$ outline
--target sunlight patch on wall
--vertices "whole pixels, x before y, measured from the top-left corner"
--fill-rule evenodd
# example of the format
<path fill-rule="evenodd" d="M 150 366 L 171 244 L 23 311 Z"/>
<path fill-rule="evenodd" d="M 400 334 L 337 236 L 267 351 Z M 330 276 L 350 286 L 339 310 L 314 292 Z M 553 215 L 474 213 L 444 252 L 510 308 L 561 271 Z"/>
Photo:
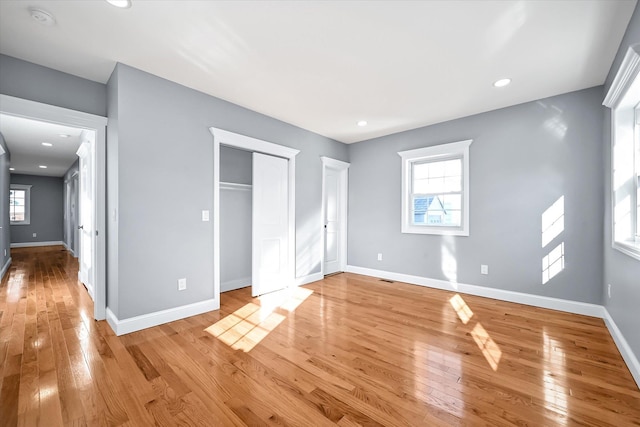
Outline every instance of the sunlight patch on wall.
<path fill-rule="evenodd" d="M 564 231 L 564 196 L 560 196 L 542 215 L 542 248 L 546 247 L 550 242 Z"/>
<path fill-rule="evenodd" d="M 443 241 L 441 247 L 441 267 L 444 275 L 452 285 L 454 289 L 457 289 L 457 260 L 455 254 L 455 242 L 452 236 L 443 236 Z"/>
<path fill-rule="evenodd" d="M 552 250 L 542 259 L 542 283 L 545 284 L 559 273 L 564 270 L 565 265 L 564 260 L 564 242 L 562 242 Z"/>

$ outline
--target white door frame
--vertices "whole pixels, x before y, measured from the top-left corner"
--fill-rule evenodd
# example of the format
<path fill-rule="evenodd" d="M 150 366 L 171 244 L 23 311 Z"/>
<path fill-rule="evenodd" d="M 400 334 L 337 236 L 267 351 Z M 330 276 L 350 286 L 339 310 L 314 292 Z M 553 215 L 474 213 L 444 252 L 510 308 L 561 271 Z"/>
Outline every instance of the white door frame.
<path fill-rule="evenodd" d="M 214 186 L 213 203 L 213 249 L 214 253 L 213 266 L 215 309 L 219 309 L 220 305 L 220 146 L 224 145 L 253 152 L 258 152 L 288 159 L 288 180 L 289 184 L 288 209 L 289 254 L 288 254 L 291 285 L 295 282 L 295 274 L 296 270 L 295 257 L 296 250 L 295 245 L 295 156 L 300 152 L 298 150 L 214 127 L 208 128 L 213 136 L 213 181 Z"/>
<path fill-rule="evenodd" d="M 79 128 L 95 132 L 94 166 L 94 211 L 96 226 L 96 234 L 95 245 L 92 252 L 94 271 L 94 318 L 99 321 L 106 318 L 106 229 L 105 225 L 106 217 L 106 170 L 105 166 L 106 152 L 106 132 L 107 118 L 87 113 L 0 94 L 0 113 L 20 117 Z"/>
<path fill-rule="evenodd" d="M 338 244 L 339 260 L 340 271 L 346 271 L 347 259 L 347 244 L 348 196 L 348 170 L 350 163 L 345 162 L 328 157 L 322 156 L 322 191 L 321 230 L 322 251 L 321 256 L 321 273 L 324 277 L 326 248 L 325 227 L 326 191 L 325 187 L 326 175 L 326 170 L 330 168 L 338 172 L 339 178 L 338 187 L 339 185 L 339 193 L 338 197 L 339 207 L 338 213 L 340 222 L 340 228 L 339 232 L 340 236 Z"/>

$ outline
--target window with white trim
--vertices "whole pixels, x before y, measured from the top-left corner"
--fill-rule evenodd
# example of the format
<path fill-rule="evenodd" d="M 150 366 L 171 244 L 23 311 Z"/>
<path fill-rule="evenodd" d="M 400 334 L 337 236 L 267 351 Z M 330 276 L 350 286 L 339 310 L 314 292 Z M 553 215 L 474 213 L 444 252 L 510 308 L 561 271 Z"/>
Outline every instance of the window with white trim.
<path fill-rule="evenodd" d="M 402 159 L 402 220 L 401 229 L 403 233 L 469 236 L 469 147 L 473 140 L 467 140 L 406 151 L 398 152 Z"/>
<path fill-rule="evenodd" d="M 11 184 L 10 187 L 9 202 L 10 224 L 13 225 L 30 225 L 30 195 L 31 185 Z"/>
<path fill-rule="evenodd" d="M 612 124 L 611 143 L 611 190 L 612 246 L 622 252 L 640 260 L 640 74 L 640 44 L 630 47 L 625 57 L 606 97 L 603 104 L 611 109 Z"/>

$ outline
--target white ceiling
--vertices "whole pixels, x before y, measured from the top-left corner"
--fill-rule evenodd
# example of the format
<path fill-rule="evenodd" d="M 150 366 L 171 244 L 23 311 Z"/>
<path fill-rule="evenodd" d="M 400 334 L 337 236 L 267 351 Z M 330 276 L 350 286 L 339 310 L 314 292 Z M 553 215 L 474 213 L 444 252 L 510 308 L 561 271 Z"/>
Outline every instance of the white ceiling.
<path fill-rule="evenodd" d="M 530 1 L 164 1 L 134 0 L 131 9 L 118 9 L 103 1 L 0 0 L 0 52 L 102 83 L 106 82 L 118 61 L 332 138 L 350 143 L 597 85 L 603 84 L 637 1 Z M 27 7 L 40 7 L 54 14 L 57 24 L 48 28 L 31 19 Z M 493 81 L 509 76 L 514 82 L 506 88 L 494 89 Z M 368 120 L 369 126 L 357 127 L 358 120 Z"/>
<path fill-rule="evenodd" d="M 10 173 L 62 177 L 77 158 L 76 153 L 81 141 L 80 136 L 82 130 L 66 126 L 27 119 L 8 115 L 0 114 L 0 131 L 4 137 L 11 155 L 10 167 L 16 169 Z M 42 142 L 52 143 L 51 147 L 42 146 Z M 60 134 L 69 135 L 67 138 L 61 137 Z M 48 166 L 43 170 L 40 165 Z"/>

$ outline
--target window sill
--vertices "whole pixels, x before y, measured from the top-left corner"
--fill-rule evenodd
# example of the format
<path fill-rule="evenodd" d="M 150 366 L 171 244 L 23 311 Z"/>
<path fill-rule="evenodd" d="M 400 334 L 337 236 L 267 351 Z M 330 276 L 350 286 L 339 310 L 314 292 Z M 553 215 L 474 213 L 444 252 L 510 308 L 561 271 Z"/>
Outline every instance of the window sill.
<path fill-rule="evenodd" d="M 622 241 L 614 241 L 612 246 L 619 251 L 635 259 L 640 260 L 640 242 Z"/>
<path fill-rule="evenodd" d="M 418 234 L 441 235 L 464 236 L 469 236 L 469 231 L 467 230 L 456 228 L 435 227 L 421 226 L 407 226 L 403 224 L 401 232 L 405 234 Z"/>
<path fill-rule="evenodd" d="M 26 225 L 30 225 L 30 222 L 25 221 L 23 222 L 10 222 L 10 226 L 15 226 Z"/>

